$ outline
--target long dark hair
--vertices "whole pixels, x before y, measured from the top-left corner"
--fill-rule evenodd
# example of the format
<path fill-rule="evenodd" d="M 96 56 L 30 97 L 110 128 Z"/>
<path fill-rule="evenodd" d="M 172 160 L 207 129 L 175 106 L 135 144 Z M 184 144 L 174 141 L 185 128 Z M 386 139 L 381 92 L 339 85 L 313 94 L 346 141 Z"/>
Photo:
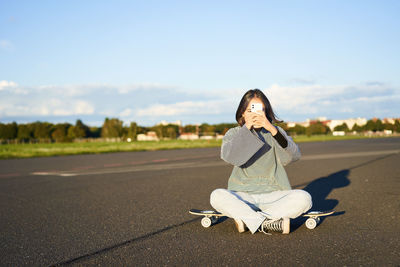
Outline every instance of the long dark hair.
<path fill-rule="evenodd" d="M 255 97 L 261 99 L 264 104 L 265 108 L 264 112 L 268 120 L 272 123 L 279 123 L 283 121 L 277 120 L 276 116 L 273 111 L 272 107 L 268 99 L 262 91 L 258 89 L 251 89 L 246 92 L 242 98 L 236 112 L 236 120 L 240 126 L 243 126 L 245 123 L 244 117 L 242 116 L 248 106 L 249 102 Z"/>

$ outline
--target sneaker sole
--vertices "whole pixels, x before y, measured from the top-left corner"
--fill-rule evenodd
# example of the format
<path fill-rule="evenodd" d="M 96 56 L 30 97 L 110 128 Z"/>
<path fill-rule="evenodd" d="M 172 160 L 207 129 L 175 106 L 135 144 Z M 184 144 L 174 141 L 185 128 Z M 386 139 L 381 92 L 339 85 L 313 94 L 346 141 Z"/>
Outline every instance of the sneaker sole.
<path fill-rule="evenodd" d="M 247 228 L 242 221 L 240 222 L 239 223 L 236 219 L 235 221 L 234 219 L 235 225 L 239 233 L 242 233 L 246 231 L 247 229 L 245 228 Z"/>
<path fill-rule="evenodd" d="M 290 218 L 283 218 L 283 230 L 282 234 L 289 234 L 290 232 Z"/>

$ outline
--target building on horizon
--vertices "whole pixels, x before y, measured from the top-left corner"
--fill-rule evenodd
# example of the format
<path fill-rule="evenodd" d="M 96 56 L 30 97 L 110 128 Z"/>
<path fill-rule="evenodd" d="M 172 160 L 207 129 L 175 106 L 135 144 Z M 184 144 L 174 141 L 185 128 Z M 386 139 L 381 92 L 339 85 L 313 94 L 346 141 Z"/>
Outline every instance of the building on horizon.
<path fill-rule="evenodd" d="M 333 131 L 335 127 L 340 125 L 345 124 L 347 125 L 348 129 L 352 129 L 354 125 L 362 126 L 366 124 L 367 123 L 367 119 L 365 118 L 349 118 L 351 119 L 339 120 L 330 120 L 327 124 L 331 131 Z"/>
<path fill-rule="evenodd" d="M 138 134 L 137 137 L 137 141 L 159 141 L 159 139 L 156 133 L 157 132 L 151 131 L 150 131 L 145 134 Z"/>
<path fill-rule="evenodd" d="M 195 133 L 181 133 L 179 137 L 178 138 L 178 139 L 183 140 L 197 140 L 199 139 L 199 135 Z"/>
<path fill-rule="evenodd" d="M 310 119 L 306 119 L 306 121 L 304 122 L 288 122 L 287 125 L 289 127 L 293 127 L 296 125 L 300 125 L 304 127 L 308 127 L 312 124 L 314 124 L 318 122 L 320 122 L 329 127 L 331 131 L 333 131 L 335 127 L 341 125 L 345 123 L 349 129 L 352 129 L 355 124 L 359 126 L 363 126 L 367 123 L 367 119 L 365 118 L 352 118 L 341 120 L 330 120 L 325 117 L 318 117 L 316 118 Z M 392 119 L 394 125 L 394 119 Z"/>

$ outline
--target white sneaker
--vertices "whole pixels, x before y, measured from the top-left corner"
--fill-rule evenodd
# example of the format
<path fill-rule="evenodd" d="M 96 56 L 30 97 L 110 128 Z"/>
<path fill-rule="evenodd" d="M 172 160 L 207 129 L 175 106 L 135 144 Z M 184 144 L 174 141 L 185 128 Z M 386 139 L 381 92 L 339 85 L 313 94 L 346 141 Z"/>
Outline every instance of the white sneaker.
<path fill-rule="evenodd" d="M 266 234 L 269 234 L 269 231 L 279 232 L 283 234 L 289 234 L 290 230 L 290 218 L 282 218 L 280 219 L 266 219 L 262 224 L 259 231 L 260 231 Z"/>
<path fill-rule="evenodd" d="M 234 219 L 235 224 L 238 231 L 240 233 L 247 231 L 247 228 L 242 220 L 238 219 Z"/>

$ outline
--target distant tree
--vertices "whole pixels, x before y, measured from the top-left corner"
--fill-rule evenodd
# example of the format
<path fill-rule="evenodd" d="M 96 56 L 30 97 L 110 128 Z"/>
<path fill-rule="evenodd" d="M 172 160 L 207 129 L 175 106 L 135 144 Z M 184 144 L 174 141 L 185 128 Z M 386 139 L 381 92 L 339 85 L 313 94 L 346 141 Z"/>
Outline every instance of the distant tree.
<path fill-rule="evenodd" d="M 164 127 L 160 124 L 158 125 L 156 125 L 152 127 L 150 127 L 150 131 L 154 131 L 157 134 L 158 138 L 162 138 L 164 137 L 162 128 Z"/>
<path fill-rule="evenodd" d="M 165 126 L 166 133 L 165 131 L 165 136 L 171 139 L 176 139 L 179 133 L 179 126 L 175 125 L 170 125 L 166 127 Z"/>
<path fill-rule="evenodd" d="M 306 134 L 306 127 L 302 126 L 298 124 L 297 124 L 293 127 L 288 128 L 288 134 L 292 135 L 296 134 L 294 135 L 302 135 Z"/>
<path fill-rule="evenodd" d="M 137 129 L 137 134 L 144 134 L 148 132 L 149 131 L 151 130 L 149 129 L 151 128 L 147 127 L 138 126 Z"/>
<path fill-rule="evenodd" d="M 349 129 L 346 123 L 341 124 L 343 125 L 339 125 L 335 127 L 334 126 L 334 131 L 343 131 L 348 132 L 349 130 Z"/>
<path fill-rule="evenodd" d="M 388 130 L 395 131 L 395 125 L 390 123 L 383 123 L 383 128 L 384 130 Z"/>
<path fill-rule="evenodd" d="M 83 123 L 80 119 L 78 119 L 75 124 L 76 125 L 68 127 L 68 131 L 67 135 L 69 139 L 81 138 L 85 138 L 89 136 L 90 134 L 90 130 L 88 126 Z"/>
<path fill-rule="evenodd" d="M 18 127 L 17 139 L 21 141 L 28 141 L 33 138 L 33 135 L 32 126 L 28 124 L 19 124 Z"/>
<path fill-rule="evenodd" d="M 16 139 L 17 137 L 18 127 L 15 121 L 14 123 L 4 124 L 0 123 L 0 139 Z"/>
<path fill-rule="evenodd" d="M 53 126 L 53 130 L 51 135 L 53 140 L 57 142 L 71 142 L 72 140 L 72 138 L 68 137 L 68 131 L 70 127 L 71 129 L 71 124 L 67 123 L 63 123 L 61 124 L 57 124 Z"/>
<path fill-rule="evenodd" d="M 197 131 L 197 126 L 195 125 L 185 125 L 182 130 L 185 133 L 196 133 Z"/>
<path fill-rule="evenodd" d="M 233 128 L 239 125 L 236 123 L 223 123 L 214 125 L 215 127 L 215 133 L 222 135 L 226 135 L 224 134 L 231 128 Z"/>
<path fill-rule="evenodd" d="M 312 135 L 323 134 L 327 134 L 329 131 L 329 127 L 325 126 L 322 122 L 317 122 L 310 125 L 306 128 L 306 133 L 308 136 Z"/>
<path fill-rule="evenodd" d="M 90 132 L 89 127 L 83 123 L 79 118 L 76 122 L 74 129 L 76 139 L 77 138 L 84 138 L 89 136 Z"/>
<path fill-rule="evenodd" d="M 208 123 L 204 123 L 199 126 L 200 134 L 203 135 L 215 135 L 215 126 L 207 124 Z"/>
<path fill-rule="evenodd" d="M 45 122 L 35 122 L 34 124 L 33 122 L 33 127 L 34 131 L 33 131 L 35 140 L 36 139 L 42 139 L 40 140 L 47 139 L 51 139 L 51 136 L 52 124 Z"/>
<path fill-rule="evenodd" d="M 75 126 L 72 125 L 72 126 L 68 128 L 67 132 L 67 136 L 68 138 L 73 140 L 73 139 L 77 138 L 75 135 Z"/>
<path fill-rule="evenodd" d="M 101 135 L 101 129 L 103 128 L 99 127 L 91 126 L 93 127 L 89 127 L 89 133 L 88 137 L 95 138 L 99 138 Z"/>
<path fill-rule="evenodd" d="M 396 120 L 394 124 L 394 131 L 399 132 L 400 132 L 400 120 Z"/>
<path fill-rule="evenodd" d="M 366 125 L 365 126 L 365 130 L 370 131 L 382 131 L 384 129 L 382 121 L 379 119 L 370 119 L 372 120 L 368 120 Z"/>
<path fill-rule="evenodd" d="M 288 123 L 282 122 L 280 123 L 276 123 L 276 126 L 278 126 L 282 128 L 283 130 L 288 131 L 289 129 L 288 125 L 286 124 Z"/>
<path fill-rule="evenodd" d="M 370 131 L 374 131 L 375 129 L 375 122 L 372 120 L 368 120 L 364 127 L 366 129 L 364 130 Z"/>
<path fill-rule="evenodd" d="M 131 122 L 131 123 L 128 129 L 127 133 L 127 137 L 133 139 L 131 140 L 136 140 L 137 136 L 138 128 L 138 126 L 136 122 Z"/>
<path fill-rule="evenodd" d="M 351 130 L 352 131 L 361 132 L 365 131 L 365 125 L 363 126 L 357 125 L 359 124 L 354 124 Z"/>
<path fill-rule="evenodd" d="M 120 120 L 116 118 L 112 118 L 110 119 L 106 118 L 103 124 L 101 132 L 101 136 L 104 138 L 113 138 L 122 137 L 124 132 L 123 129 L 123 122 Z"/>
<path fill-rule="evenodd" d="M 176 139 L 179 133 L 179 126 L 173 124 L 163 125 L 160 124 L 152 127 L 151 126 L 151 130 L 156 132 L 157 136 L 160 138 L 165 138 Z"/>
<path fill-rule="evenodd" d="M 375 123 L 376 131 L 382 131 L 384 130 L 384 126 L 381 120 L 379 118 Z"/>

